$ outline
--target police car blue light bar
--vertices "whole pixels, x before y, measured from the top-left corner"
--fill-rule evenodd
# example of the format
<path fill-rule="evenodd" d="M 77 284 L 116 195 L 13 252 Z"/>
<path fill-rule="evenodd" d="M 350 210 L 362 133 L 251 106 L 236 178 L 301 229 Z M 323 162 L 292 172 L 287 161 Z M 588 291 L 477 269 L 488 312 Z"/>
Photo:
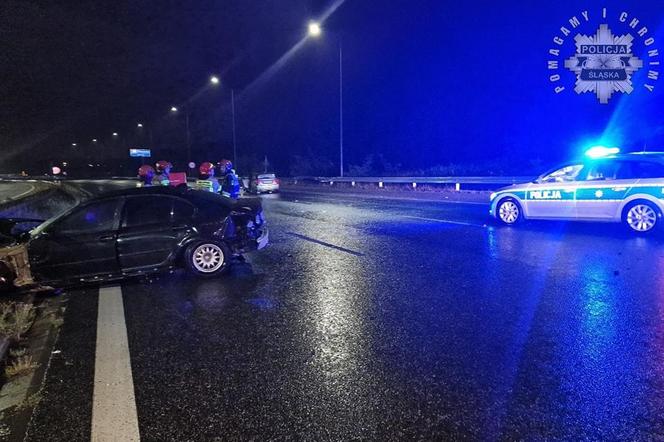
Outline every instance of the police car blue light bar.
<path fill-rule="evenodd" d="M 609 147 L 598 145 L 600 146 L 594 146 L 586 150 L 585 155 L 590 158 L 600 158 L 612 155 L 618 154 L 621 150 L 617 147 Z"/>

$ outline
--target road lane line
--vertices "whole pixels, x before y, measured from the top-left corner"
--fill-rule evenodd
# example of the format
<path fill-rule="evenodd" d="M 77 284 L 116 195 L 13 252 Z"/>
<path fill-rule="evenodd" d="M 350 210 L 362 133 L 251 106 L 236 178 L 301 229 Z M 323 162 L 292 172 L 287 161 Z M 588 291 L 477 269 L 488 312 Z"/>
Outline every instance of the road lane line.
<path fill-rule="evenodd" d="M 484 225 L 472 223 L 468 223 L 459 221 L 444 220 L 442 219 L 422 217 L 415 216 L 401 215 L 401 217 L 406 218 L 422 220 L 442 223 L 469 226 L 482 228 L 486 226 Z"/>
<path fill-rule="evenodd" d="M 339 246 L 329 243 L 313 238 L 307 236 L 292 232 L 286 232 L 286 234 L 292 236 L 320 245 L 340 251 L 356 256 L 364 256 L 364 253 L 352 250 Z"/>
<path fill-rule="evenodd" d="M 29 190 L 26 191 L 21 193 L 20 194 L 13 197 L 15 199 L 21 198 L 22 197 L 34 191 L 35 187 L 34 185 L 29 185 Z"/>
<path fill-rule="evenodd" d="M 99 297 L 93 402 L 91 440 L 100 442 L 109 441 L 136 441 L 140 440 L 131 366 L 121 287 L 104 287 L 99 290 Z"/>
<path fill-rule="evenodd" d="M 18 194 L 19 195 L 9 195 L 5 197 L 3 196 L 0 202 L 8 202 L 20 199 L 24 196 L 29 194 L 35 190 L 35 186 L 30 184 L 28 184 L 29 188 L 28 190 Z"/>

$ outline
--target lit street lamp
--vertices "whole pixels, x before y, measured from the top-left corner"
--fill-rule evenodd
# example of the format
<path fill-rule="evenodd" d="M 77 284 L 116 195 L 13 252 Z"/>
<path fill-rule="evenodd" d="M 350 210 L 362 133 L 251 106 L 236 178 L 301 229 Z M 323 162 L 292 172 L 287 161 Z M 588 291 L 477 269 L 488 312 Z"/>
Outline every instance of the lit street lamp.
<path fill-rule="evenodd" d="M 113 132 L 112 135 L 114 137 L 118 137 L 119 134 L 117 132 Z"/>
<path fill-rule="evenodd" d="M 76 147 L 77 145 L 77 143 L 72 143 L 72 145 L 71 143 L 72 147 Z"/>
<path fill-rule="evenodd" d="M 210 82 L 215 85 L 219 84 L 220 81 L 218 77 L 213 75 L 213 76 L 210 77 Z"/>
<path fill-rule="evenodd" d="M 322 31 L 321 24 L 315 21 L 310 21 L 308 25 L 308 31 L 309 35 L 313 37 L 317 37 L 321 35 Z"/>
<path fill-rule="evenodd" d="M 343 164 L 344 166 L 343 153 L 343 54 L 341 41 L 339 41 L 339 149 L 340 177 L 344 177 L 344 171 Z M 322 28 L 319 22 L 314 21 L 310 21 L 308 27 L 308 36 L 315 38 L 319 38 L 322 34 Z"/>
<path fill-rule="evenodd" d="M 143 124 L 139 122 L 138 124 L 137 122 L 137 127 L 139 128 L 143 128 Z"/>
<path fill-rule="evenodd" d="M 178 108 L 174 106 L 172 106 L 170 110 L 172 112 L 177 112 L 178 110 Z"/>
<path fill-rule="evenodd" d="M 93 138 L 92 141 L 93 143 L 97 143 L 97 139 L 95 138 Z"/>

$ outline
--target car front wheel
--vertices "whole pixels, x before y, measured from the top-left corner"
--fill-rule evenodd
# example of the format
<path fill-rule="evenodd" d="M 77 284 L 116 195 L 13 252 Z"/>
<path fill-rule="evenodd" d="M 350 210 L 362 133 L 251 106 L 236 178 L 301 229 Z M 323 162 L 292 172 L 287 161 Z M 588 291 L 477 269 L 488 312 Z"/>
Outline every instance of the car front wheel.
<path fill-rule="evenodd" d="M 519 205 L 517 201 L 511 198 L 505 198 L 499 202 L 496 208 L 496 214 L 498 219 L 504 224 L 509 225 L 513 225 L 517 223 L 522 220 L 521 206 Z"/>
<path fill-rule="evenodd" d="M 185 264 L 188 271 L 195 276 L 206 277 L 211 277 L 219 275 L 225 272 L 228 268 L 231 256 L 230 252 L 226 246 L 220 243 L 212 242 L 203 242 L 190 245 L 185 252 Z"/>
<path fill-rule="evenodd" d="M 657 208 L 650 202 L 643 201 L 634 203 L 627 207 L 623 218 L 626 225 L 629 228 L 634 232 L 641 233 L 647 233 L 653 231 L 658 224 L 659 212 Z"/>

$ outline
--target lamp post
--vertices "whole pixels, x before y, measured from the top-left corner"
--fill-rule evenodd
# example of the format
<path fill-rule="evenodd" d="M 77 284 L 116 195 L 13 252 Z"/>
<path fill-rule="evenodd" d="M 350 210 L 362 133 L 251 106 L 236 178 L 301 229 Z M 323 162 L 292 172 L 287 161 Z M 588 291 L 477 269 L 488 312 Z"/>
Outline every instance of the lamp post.
<path fill-rule="evenodd" d="M 344 130 L 343 121 L 343 53 L 341 41 L 339 41 L 339 117 L 339 165 L 340 177 L 344 177 L 344 159 L 343 155 L 344 151 L 344 145 L 343 134 Z M 322 29 L 321 24 L 315 21 L 310 21 L 308 25 L 308 36 L 315 38 L 319 38 L 322 34 Z"/>
<path fill-rule="evenodd" d="M 233 163 L 237 169 L 237 157 L 236 134 L 236 122 L 235 103 L 235 99 L 234 90 L 235 89 L 231 88 L 231 102 L 232 124 L 232 132 L 233 154 Z M 219 77 L 213 75 L 210 78 L 210 83 L 216 86 L 220 83 Z"/>
<path fill-rule="evenodd" d="M 186 141 L 187 157 L 186 161 L 188 162 L 191 161 L 191 140 L 189 120 L 189 111 L 188 107 L 184 107 L 185 119 L 185 133 Z M 170 110 L 173 113 L 178 113 L 179 109 L 175 106 L 172 106 Z"/>
<path fill-rule="evenodd" d="M 144 133 L 142 131 L 147 130 L 148 139 L 149 143 L 149 148 L 151 149 L 154 147 L 153 140 L 152 124 L 148 123 L 147 128 L 144 123 L 140 122 L 138 122 L 136 126 L 141 138 L 143 138 Z"/>

